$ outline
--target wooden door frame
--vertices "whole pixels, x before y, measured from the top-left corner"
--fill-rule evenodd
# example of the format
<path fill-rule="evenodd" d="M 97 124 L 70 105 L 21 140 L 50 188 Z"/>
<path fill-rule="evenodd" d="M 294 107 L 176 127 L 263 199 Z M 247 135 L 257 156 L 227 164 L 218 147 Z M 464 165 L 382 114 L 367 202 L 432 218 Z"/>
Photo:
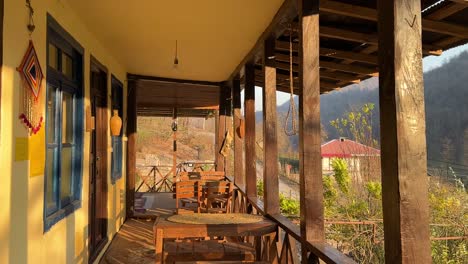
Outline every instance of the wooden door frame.
<path fill-rule="evenodd" d="M 3 61 L 3 34 L 4 14 L 4 0 L 0 0 L 0 109 L 1 109 L 2 89 L 2 79 Z M 1 114 L 0 117 L 0 136 L 1 134 L 1 128 L 2 130 L 1 123 Z M 0 145 L 1 143 L 1 135 L 0 137 Z"/>
<path fill-rule="evenodd" d="M 105 93 L 104 97 L 106 101 L 105 105 L 107 110 L 109 102 L 108 97 L 108 75 L 109 73 L 107 68 L 101 63 L 92 55 L 90 57 L 90 67 L 89 71 L 90 75 L 90 103 L 93 98 L 93 93 L 92 89 L 93 85 L 91 76 L 94 68 L 96 68 L 101 72 L 105 74 Z M 108 229 L 106 225 L 106 232 L 105 236 L 101 242 L 97 245 L 94 252 L 91 252 L 91 242 L 88 246 L 89 254 L 89 262 L 93 262 L 104 248 L 108 241 L 107 233 Z M 108 171 L 109 173 L 107 145 L 104 153 L 104 157 L 101 158 L 105 161 L 105 166 L 106 168 L 105 173 L 106 193 L 105 197 L 107 203 L 108 181 Z M 88 203 L 89 207 L 88 209 L 89 213 L 88 216 L 88 225 L 91 226 L 93 219 L 91 219 L 91 215 L 90 211 L 92 207 L 91 206 L 91 197 Z M 89 172 L 89 179 L 88 184 L 91 189 L 91 180 L 93 173 L 93 169 L 90 165 Z M 91 228 L 89 228 L 88 238 L 90 241 L 91 235 Z M 104 119 L 107 120 L 107 111 L 105 113 Z M 94 146 L 90 145 L 90 152 L 93 147 Z M 106 126 L 106 135 L 108 130 Z M 108 143 L 106 140 L 106 145 Z M 105 224 L 108 225 L 108 223 Z"/>

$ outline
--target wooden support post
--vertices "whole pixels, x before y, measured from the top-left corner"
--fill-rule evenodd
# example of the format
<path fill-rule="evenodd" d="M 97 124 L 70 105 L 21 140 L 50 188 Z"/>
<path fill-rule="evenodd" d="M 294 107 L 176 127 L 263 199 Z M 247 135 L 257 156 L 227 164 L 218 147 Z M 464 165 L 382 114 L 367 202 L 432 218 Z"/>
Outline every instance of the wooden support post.
<path fill-rule="evenodd" d="M 264 188 L 264 197 L 265 213 L 270 214 L 275 214 L 279 213 L 279 192 L 278 169 L 278 157 L 277 134 L 276 83 L 275 37 L 271 36 L 265 40 L 264 49 L 263 69 L 264 83 L 264 88 L 262 89 L 263 103 L 263 123 L 264 127 L 263 132 L 264 174 L 263 172 Z"/>
<path fill-rule="evenodd" d="M 172 123 L 173 121 L 173 126 L 175 126 L 176 130 L 173 130 L 173 165 L 172 169 L 173 177 L 173 182 L 175 182 L 177 173 L 177 124 L 177 117 L 178 119 L 177 112 L 177 108 L 173 108 L 173 117 Z"/>
<path fill-rule="evenodd" d="M 322 172 L 321 149 L 320 96 L 320 82 L 319 59 L 320 54 L 319 41 L 319 1 L 300 0 L 298 5 L 300 25 L 299 36 L 301 44 L 299 48 L 299 80 L 302 91 L 299 102 L 299 119 L 300 145 L 299 149 L 300 159 L 300 190 L 301 222 L 301 234 L 306 241 L 322 241 L 325 239 L 324 230 L 324 216 L 323 193 Z M 306 263 L 307 257 L 306 252 L 303 252 L 303 263 Z"/>
<path fill-rule="evenodd" d="M 255 68 L 253 63 L 249 63 L 245 65 L 245 98 L 244 102 L 245 116 L 245 164 L 246 189 L 247 197 L 257 197 L 256 182 L 256 150 L 255 146 L 256 142 L 255 137 L 255 91 Z"/>
<path fill-rule="evenodd" d="M 230 135 L 233 136 L 233 123 L 232 102 L 232 85 L 226 85 L 225 88 L 225 99 L 226 97 L 225 104 L 225 130 L 226 134 L 229 130 Z M 233 160 L 232 151 L 230 150 L 224 160 L 225 162 L 225 169 L 226 175 L 233 176 L 233 163 L 232 165 Z"/>
<path fill-rule="evenodd" d="M 237 78 L 233 80 L 233 90 L 232 88 L 233 96 L 233 107 L 234 129 L 234 164 L 234 181 L 237 186 L 245 187 L 245 175 L 243 157 L 244 157 L 243 150 L 243 139 L 240 135 L 241 131 L 241 118 L 242 120 L 241 111 L 241 92 L 240 79 Z"/>
<path fill-rule="evenodd" d="M 126 218 L 132 218 L 134 211 L 135 188 L 136 166 L 136 153 L 137 119 L 137 97 L 136 92 L 137 83 L 133 80 L 128 80 L 127 122 L 127 126 L 126 131 L 128 139 L 127 145 L 127 149 L 126 180 Z"/>
<path fill-rule="evenodd" d="M 379 81 L 381 133 L 382 189 L 384 229 L 385 241 L 385 263 L 431 263 L 427 179 L 427 161 L 425 129 L 425 114 L 423 81 L 421 35 L 421 1 L 378 0 L 379 53 Z"/>
<path fill-rule="evenodd" d="M 219 171 L 225 171 L 225 160 L 224 156 L 220 153 L 224 139 L 226 131 L 226 98 L 225 87 L 221 85 L 220 90 L 219 111 L 216 129 L 217 129 L 216 152 L 216 170 Z"/>

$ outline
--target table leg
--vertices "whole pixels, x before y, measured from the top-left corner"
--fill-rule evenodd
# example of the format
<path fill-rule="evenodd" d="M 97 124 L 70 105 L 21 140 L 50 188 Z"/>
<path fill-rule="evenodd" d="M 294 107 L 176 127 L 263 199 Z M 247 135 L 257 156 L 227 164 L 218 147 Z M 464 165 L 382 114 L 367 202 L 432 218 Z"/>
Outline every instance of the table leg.
<path fill-rule="evenodd" d="M 154 263 L 159 264 L 163 263 L 163 229 L 156 229 L 155 236 L 155 255 L 156 259 Z"/>

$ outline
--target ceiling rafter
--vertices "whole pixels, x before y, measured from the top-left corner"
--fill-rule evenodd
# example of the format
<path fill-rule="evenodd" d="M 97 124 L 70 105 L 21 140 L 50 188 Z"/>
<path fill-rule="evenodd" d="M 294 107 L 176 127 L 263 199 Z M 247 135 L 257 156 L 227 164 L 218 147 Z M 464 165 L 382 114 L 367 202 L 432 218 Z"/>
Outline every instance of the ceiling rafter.
<path fill-rule="evenodd" d="M 374 21 L 377 21 L 377 10 L 365 7 L 358 6 L 334 1 L 324 1 L 320 6 L 320 10 L 325 11 L 331 13 Z M 442 22 L 425 18 L 422 18 L 422 30 L 427 31 L 468 39 L 468 28 L 464 26 L 446 22 Z"/>

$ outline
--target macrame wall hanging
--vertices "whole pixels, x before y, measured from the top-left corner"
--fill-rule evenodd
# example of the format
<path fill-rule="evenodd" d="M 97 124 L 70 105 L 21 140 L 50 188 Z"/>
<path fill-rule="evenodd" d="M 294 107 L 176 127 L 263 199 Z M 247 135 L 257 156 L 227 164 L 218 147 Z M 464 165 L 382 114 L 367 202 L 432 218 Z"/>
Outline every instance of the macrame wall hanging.
<path fill-rule="evenodd" d="M 29 46 L 20 65 L 17 70 L 20 74 L 22 82 L 22 99 L 19 119 L 27 128 L 31 134 L 36 134 L 40 129 L 42 125 L 43 119 L 41 112 L 39 99 L 41 86 L 42 85 L 43 75 L 39 62 L 35 48 L 31 39 L 31 36 L 35 28 L 33 18 L 34 11 L 31 5 L 30 0 L 26 0 L 26 5 L 29 11 L 29 23 L 27 26 L 30 36 Z"/>

